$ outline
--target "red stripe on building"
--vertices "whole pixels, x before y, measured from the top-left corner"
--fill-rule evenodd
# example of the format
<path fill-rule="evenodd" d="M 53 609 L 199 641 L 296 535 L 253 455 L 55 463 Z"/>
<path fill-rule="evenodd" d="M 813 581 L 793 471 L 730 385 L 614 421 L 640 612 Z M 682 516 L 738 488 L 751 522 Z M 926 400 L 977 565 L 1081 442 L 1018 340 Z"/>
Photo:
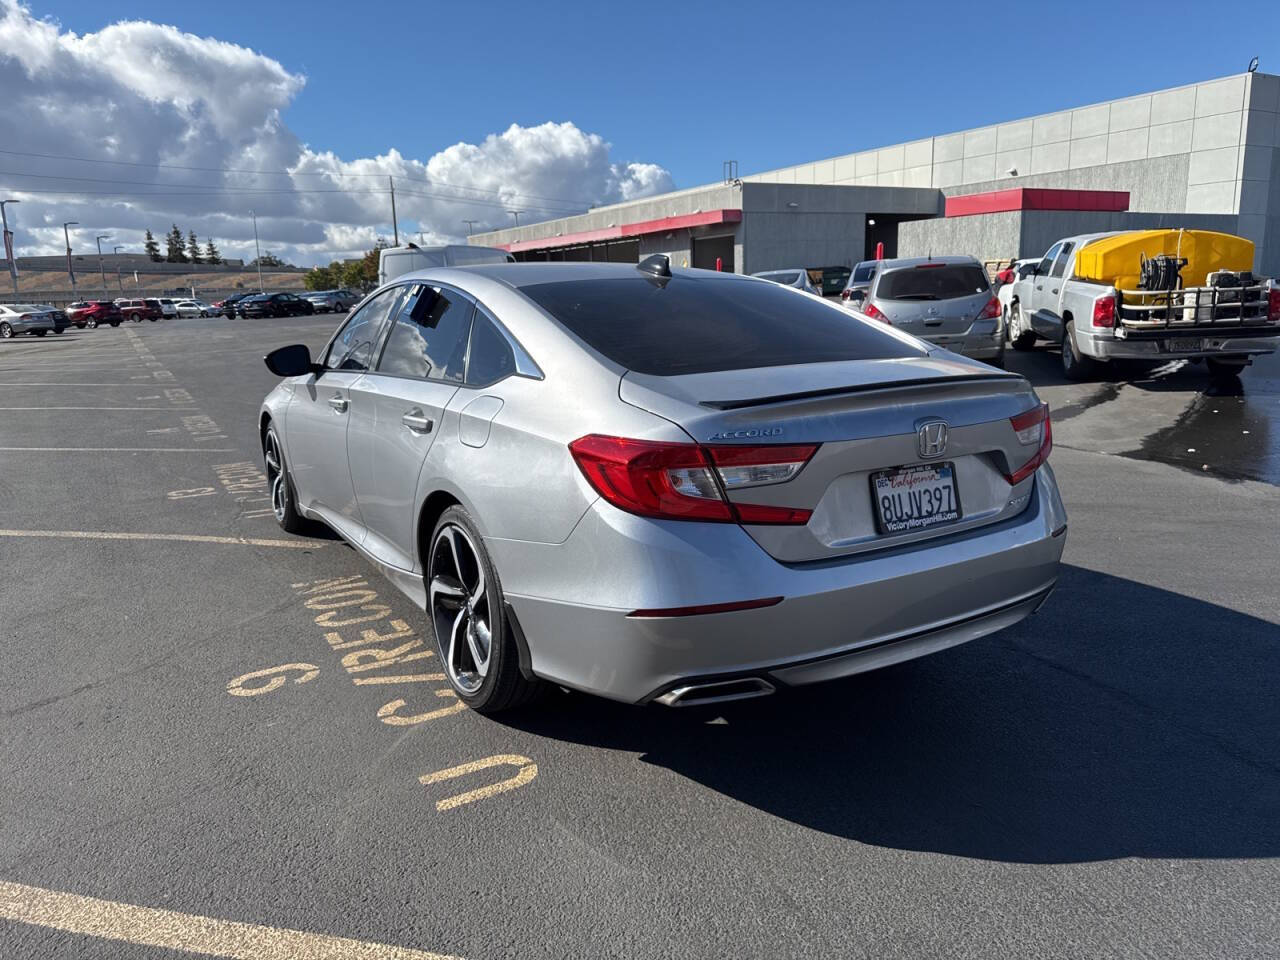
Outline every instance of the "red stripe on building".
<path fill-rule="evenodd" d="M 1047 210 L 1120 212 L 1128 210 L 1130 194 L 1126 191 L 1018 188 L 983 193 L 947 197 L 945 201 L 945 217 L 955 217 L 1024 210 Z"/>
<path fill-rule="evenodd" d="M 742 210 L 726 208 L 698 213 L 637 222 L 614 227 L 496 245 L 500 249 L 512 252 L 553 248 L 632 237 L 700 226 L 735 223 L 742 221 Z"/>

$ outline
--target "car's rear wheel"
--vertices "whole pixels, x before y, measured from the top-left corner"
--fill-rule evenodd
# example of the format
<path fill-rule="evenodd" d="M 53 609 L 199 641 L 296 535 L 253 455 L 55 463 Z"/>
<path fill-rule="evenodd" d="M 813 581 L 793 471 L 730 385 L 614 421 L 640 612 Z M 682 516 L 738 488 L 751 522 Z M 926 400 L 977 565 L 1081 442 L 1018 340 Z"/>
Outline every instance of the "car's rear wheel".
<path fill-rule="evenodd" d="M 1074 341 L 1074 326 L 1073 321 L 1068 321 L 1065 325 L 1062 346 L 1062 366 L 1063 374 L 1068 380 L 1077 381 L 1087 380 L 1092 374 L 1094 370 L 1094 362 L 1092 358 L 1086 357 L 1079 353 Z"/>
<path fill-rule="evenodd" d="M 268 428 L 263 442 L 264 464 L 265 464 L 273 514 L 281 527 L 287 532 L 297 534 L 304 532 L 307 520 L 297 512 L 296 501 L 280 441 L 274 425 Z"/>
<path fill-rule="evenodd" d="M 426 566 L 427 606 L 446 676 L 457 695 L 473 709 L 485 713 L 494 713 L 520 706 L 533 698 L 541 689 L 539 682 L 528 680 L 521 672 L 517 648 L 506 613 L 500 581 L 471 518 L 461 506 L 446 508 L 433 530 Z"/>
<path fill-rule="evenodd" d="M 109 324 L 113 327 L 119 327 L 121 322 L 120 320 L 111 320 Z"/>
<path fill-rule="evenodd" d="M 131 314 L 130 320 L 135 323 L 140 323 L 142 319 L 141 315 L 136 312 Z"/>
<path fill-rule="evenodd" d="M 1241 357 L 1230 357 L 1226 358 L 1207 358 L 1206 363 L 1210 376 L 1216 379 L 1226 379 L 1237 378 L 1248 364 L 1247 358 Z"/>
<path fill-rule="evenodd" d="M 13 337 L 14 333 L 11 324 L 7 322 L 0 322 L 0 339 L 9 339 Z"/>

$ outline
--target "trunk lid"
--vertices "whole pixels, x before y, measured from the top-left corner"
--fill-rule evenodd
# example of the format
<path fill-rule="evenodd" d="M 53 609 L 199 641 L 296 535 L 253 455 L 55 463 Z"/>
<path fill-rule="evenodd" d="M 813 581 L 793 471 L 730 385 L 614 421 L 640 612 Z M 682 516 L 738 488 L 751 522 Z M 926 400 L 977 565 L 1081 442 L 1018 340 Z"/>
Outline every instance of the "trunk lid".
<path fill-rule="evenodd" d="M 921 357 L 858 360 L 659 377 L 628 372 L 620 382 L 620 399 L 679 424 L 697 443 L 709 445 L 821 444 L 809 462 L 789 481 L 730 491 L 731 501 L 812 510 L 808 523 L 794 526 L 745 524 L 744 529 L 770 554 L 784 563 L 824 560 L 954 533 L 1004 519 L 1026 507 L 1032 479 L 1011 487 L 1005 477 L 1036 453 L 1036 447 L 1020 444 L 1009 420 L 1040 402 L 1025 379 L 960 357 L 936 353 Z M 903 532 L 882 532 L 872 488 L 877 472 L 923 463 L 951 464 L 960 508 L 958 520 Z M 944 452 L 931 458 L 921 457 L 921 423 L 943 420 L 949 429 Z"/>

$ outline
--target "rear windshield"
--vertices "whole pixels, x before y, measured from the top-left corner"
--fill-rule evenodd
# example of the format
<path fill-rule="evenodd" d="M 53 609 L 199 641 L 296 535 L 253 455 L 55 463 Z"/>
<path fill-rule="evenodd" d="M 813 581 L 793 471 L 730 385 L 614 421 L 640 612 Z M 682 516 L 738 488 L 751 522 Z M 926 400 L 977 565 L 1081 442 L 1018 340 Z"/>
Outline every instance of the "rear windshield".
<path fill-rule="evenodd" d="M 757 277 L 786 285 L 790 285 L 796 283 L 799 279 L 799 272 L 795 271 L 786 271 L 782 272 L 774 272 L 758 274 Z"/>
<path fill-rule="evenodd" d="M 878 299 L 901 300 L 944 300 L 971 296 L 990 290 L 984 270 L 975 264 L 947 264 L 939 266 L 918 266 L 887 272 L 880 280 L 875 295 Z"/>
<path fill-rule="evenodd" d="M 925 353 L 843 310 L 777 285 L 722 279 L 698 279 L 676 276 L 664 285 L 637 277 L 537 283 L 520 290 L 601 355 L 625 368 L 644 374 L 664 376 L 820 362 L 921 356 Z"/>
<path fill-rule="evenodd" d="M 876 267 L 876 263 L 860 263 L 854 269 L 850 278 L 851 282 L 865 282 L 871 279 L 875 271 Z"/>

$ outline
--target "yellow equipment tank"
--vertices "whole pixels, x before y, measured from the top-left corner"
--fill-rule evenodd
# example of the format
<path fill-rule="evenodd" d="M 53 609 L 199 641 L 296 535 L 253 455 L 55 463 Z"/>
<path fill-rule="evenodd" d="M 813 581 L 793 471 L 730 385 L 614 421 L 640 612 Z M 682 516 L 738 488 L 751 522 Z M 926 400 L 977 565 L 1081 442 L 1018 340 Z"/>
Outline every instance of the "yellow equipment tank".
<path fill-rule="evenodd" d="M 1180 270 L 1184 287 L 1205 286 L 1208 273 L 1218 270 L 1247 271 L 1252 269 L 1254 258 L 1254 244 L 1249 240 L 1229 234 L 1202 230 L 1159 229 L 1128 232 L 1095 240 L 1082 247 L 1077 256 L 1074 274 L 1079 278 L 1101 282 L 1123 289 L 1136 289 L 1139 285 L 1141 260 L 1162 254 L 1186 259 L 1188 264 Z"/>

